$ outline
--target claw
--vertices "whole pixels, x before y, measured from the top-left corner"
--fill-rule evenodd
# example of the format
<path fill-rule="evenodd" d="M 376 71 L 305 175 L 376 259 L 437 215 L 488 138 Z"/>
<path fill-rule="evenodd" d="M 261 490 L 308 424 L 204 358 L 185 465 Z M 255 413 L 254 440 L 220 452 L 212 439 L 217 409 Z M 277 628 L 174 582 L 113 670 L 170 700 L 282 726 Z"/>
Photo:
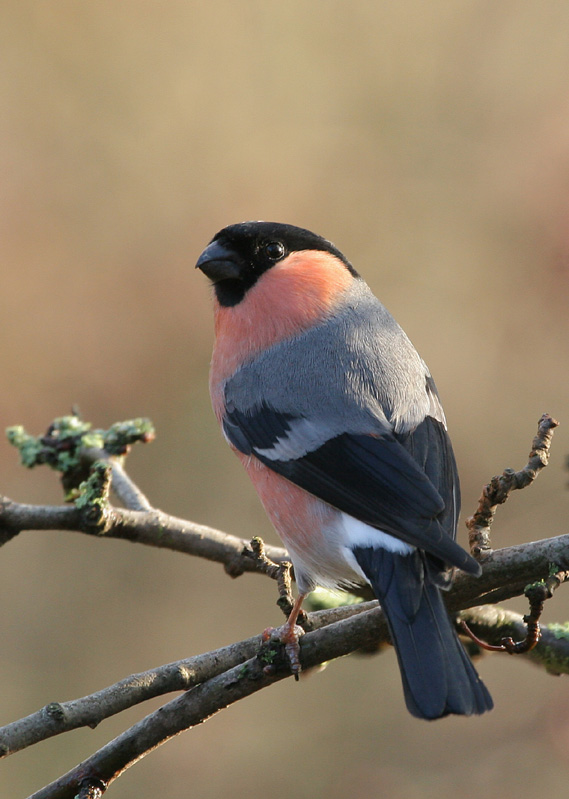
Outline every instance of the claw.
<path fill-rule="evenodd" d="M 301 672 L 299 639 L 305 632 L 302 627 L 295 625 L 291 625 L 287 622 L 282 626 L 278 628 L 269 627 L 264 630 L 262 634 L 262 639 L 263 643 L 273 642 L 284 646 L 286 656 L 290 666 L 290 670 L 297 681 Z"/>
<path fill-rule="evenodd" d="M 262 636 L 262 642 L 264 643 L 268 643 L 272 638 L 274 631 L 275 633 L 275 628 L 273 627 L 268 627 L 263 631 Z"/>
<path fill-rule="evenodd" d="M 296 624 L 297 619 L 300 612 L 304 595 L 300 595 L 296 600 L 288 619 L 284 625 L 278 628 L 267 627 L 262 634 L 262 639 L 263 643 L 267 643 L 271 641 L 284 645 L 285 653 L 290 665 L 291 672 L 297 681 L 301 672 L 300 653 L 300 648 L 299 639 L 305 632 L 303 628 Z"/>
<path fill-rule="evenodd" d="M 289 626 L 287 623 L 281 629 L 281 640 L 285 647 L 285 652 L 289 661 L 291 671 L 296 681 L 298 681 L 301 670 L 300 657 L 300 648 L 299 639 L 305 632 L 300 626 L 296 625 Z"/>

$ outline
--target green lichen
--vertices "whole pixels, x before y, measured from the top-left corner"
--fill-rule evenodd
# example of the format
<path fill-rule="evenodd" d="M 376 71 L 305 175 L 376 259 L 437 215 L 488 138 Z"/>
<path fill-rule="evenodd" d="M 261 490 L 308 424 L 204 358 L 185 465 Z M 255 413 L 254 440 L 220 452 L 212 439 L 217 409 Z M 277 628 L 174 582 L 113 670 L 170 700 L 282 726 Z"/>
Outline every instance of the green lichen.
<path fill-rule="evenodd" d="M 131 445 L 139 441 L 146 443 L 153 440 L 155 433 L 152 422 L 146 418 L 136 418 L 136 419 L 115 423 L 106 431 L 100 431 L 103 435 L 104 440 L 103 447 L 105 451 L 112 455 L 122 455 L 126 453 Z"/>
<path fill-rule="evenodd" d="M 104 442 L 103 431 L 92 431 L 90 423 L 85 422 L 75 415 L 70 415 L 56 418 L 49 427 L 44 435 L 36 437 L 28 434 L 22 426 L 9 427 L 6 432 L 9 442 L 19 450 L 22 464 L 28 468 L 33 468 L 38 465 L 46 464 L 55 470 L 65 474 L 80 467 L 80 447 L 102 447 Z"/>
<path fill-rule="evenodd" d="M 539 660 L 544 666 L 547 672 L 554 675 L 567 674 L 569 673 L 569 658 L 561 656 L 555 649 L 554 647 L 546 646 L 540 646 L 539 651 Z"/>
<path fill-rule="evenodd" d="M 562 639 L 569 640 L 569 621 L 564 623 L 551 623 L 547 625 L 547 629 L 554 635 L 556 639 Z"/>
<path fill-rule="evenodd" d="M 108 528 L 109 520 L 108 516 L 109 504 L 109 498 L 112 470 L 110 465 L 104 461 L 96 461 L 92 465 L 88 479 L 80 483 L 77 491 L 78 495 L 74 499 L 75 506 L 82 511 L 82 515 L 89 528 L 98 534 L 103 534 Z"/>
<path fill-rule="evenodd" d="M 348 592 L 338 591 L 331 591 L 322 588 L 318 588 L 309 594 L 305 601 L 305 606 L 312 611 L 321 610 L 327 610 L 348 605 L 358 604 L 364 600 Z"/>
<path fill-rule="evenodd" d="M 21 462 L 27 468 L 45 464 L 60 473 L 66 502 L 78 500 L 95 507 L 95 498 L 89 499 L 90 491 L 88 482 L 91 478 L 93 458 L 97 457 L 97 450 L 101 451 L 101 458 L 107 456 L 124 457 L 135 442 L 148 442 L 154 439 L 154 429 L 149 419 L 141 418 L 115 423 L 107 429 L 93 429 L 90 423 L 83 421 L 76 412 L 66 416 L 58 417 L 51 423 L 44 435 L 32 436 L 21 426 L 11 426 L 6 431 L 8 441 L 19 450 Z"/>
<path fill-rule="evenodd" d="M 8 441 L 19 450 L 22 464 L 28 468 L 44 464 L 66 475 L 81 469 L 82 450 L 94 448 L 103 449 L 107 454 L 116 456 L 125 455 L 132 444 L 138 441 L 147 442 L 154 438 L 154 428 L 149 419 L 141 418 L 115 423 L 107 430 L 93 429 L 90 423 L 84 421 L 78 416 L 74 414 L 56 418 L 43 436 L 32 436 L 21 426 L 9 427 L 6 432 Z"/>
<path fill-rule="evenodd" d="M 276 663 L 279 659 L 281 655 L 279 649 L 275 646 L 271 646 L 270 642 L 265 642 L 260 650 L 257 655 L 258 660 L 262 663 L 266 665 L 272 665 Z"/>
<path fill-rule="evenodd" d="M 90 506 L 96 505 L 102 508 L 106 506 L 108 499 L 109 484 L 111 473 L 111 469 L 109 465 L 103 461 L 97 461 L 93 464 L 91 473 L 88 479 L 80 484 L 79 489 L 79 495 L 74 501 L 75 506 L 80 509 Z"/>
<path fill-rule="evenodd" d="M 42 449 L 39 439 L 28 434 L 22 426 L 13 426 L 6 429 L 7 440 L 20 451 L 21 464 L 30 469 L 37 464 L 39 455 Z"/>
<path fill-rule="evenodd" d="M 48 703 L 44 708 L 44 712 L 54 721 L 61 722 L 65 717 L 65 711 L 63 707 L 60 703 L 56 702 Z"/>
<path fill-rule="evenodd" d="M 527 584 L 524 589 L 524 594 L 527 595 L 527 593 L 542 587 L 545 586 L 545 580 L 542 579 L 533 583 Z"/>

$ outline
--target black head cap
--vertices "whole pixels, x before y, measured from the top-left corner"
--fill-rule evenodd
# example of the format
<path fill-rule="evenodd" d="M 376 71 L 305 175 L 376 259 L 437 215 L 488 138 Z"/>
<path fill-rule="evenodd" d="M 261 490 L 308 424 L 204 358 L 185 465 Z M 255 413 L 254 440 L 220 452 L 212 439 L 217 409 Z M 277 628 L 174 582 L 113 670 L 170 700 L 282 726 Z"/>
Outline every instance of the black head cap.
<path fill-rule="evenodd" d="M 232 306 L 238 304 L 262 274 L 293 252 L 308 250 L 316 250 L 328 252 L 338 258 L 355 277 L 357 274 L 347 259 L 332 243 L 308 230 L 287 224 L 268 222 L 253 221 L 231 225 L 219 231 L 201 255 L 196 265 L 210 278 L 215 285 L 216 296 L 222 306 Z"/>

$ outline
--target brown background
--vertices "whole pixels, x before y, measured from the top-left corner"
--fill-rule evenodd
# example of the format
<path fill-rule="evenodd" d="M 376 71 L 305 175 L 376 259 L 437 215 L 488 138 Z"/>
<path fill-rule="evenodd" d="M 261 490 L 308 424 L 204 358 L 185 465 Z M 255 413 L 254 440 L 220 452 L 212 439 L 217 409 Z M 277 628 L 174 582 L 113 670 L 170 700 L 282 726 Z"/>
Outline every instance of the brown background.
<path fill-rule="evenodd" d="M 143 414 L 155 420 L 159 439 L 131 456 L 130 469 L 157 507 L 243 535 L 260 534 L 275 541 L 252 489 L 220 437 L 209 408 L 207 374 L 211 345 L 210 291 L 193 263 L 212 235 L 226 223 L 259 218 L 298 223 L 329 237 L 348 255 L 407 331 L 431 367 L 443 396 L 462 475 L 465 514 L 472 511 L 482 484 L 504 466 L 523 466 L 537 420 L 545 410 L 561 419 L 550 467 L 533 488 L 513 498 L 500 513 L 493 538 L 498 546 L 566 532 L 567 497 L 564 458 L 568 448 L 569 217 L 569 7 L 564 3 L 402 0 L 392 2 L 152 1 L 3 0 L 0 12 L 1 425 L 21 423 L 36 434 L 75 403 L 96 426 Z M 496 711 L 481 719 L 451 719 L 428 725 L 405 714 L 393 653 L 380 658 L 349 658 L 296 685 L 286 680 L 167 745 L 130 770 L 111 791 L 113 797 L 303 796 L 358 799 L 376 794 L 429 799 L 460 789 L 463 799 L 519 796 L 563 790 L 569 775 L 569 683 L 506 656 L 487 657 L 479 667 L 496 700 Z M 137 671 L 238 640 L 279 621 L 272 584 L 251 575 L 231 582 L 220 567 L 179 555 L 67 533 L 24 533 L 0 552 L 0 720 L 5 723 L 53 701 L 78 697 Z M 59 775 L 145 713 L 148 705 L 100 725 L 46 742 L 1 763 L 1 796 L 22 797 Z M 16 451 L 0 443 L 1 492 L 22 501 L 59 503 L 57 477 L 46 470 L 27 473 L 17 465 Z M 561 590 L 547 609 L 547 620 L 564 621 L 569 615 L 568 592 Z"/>

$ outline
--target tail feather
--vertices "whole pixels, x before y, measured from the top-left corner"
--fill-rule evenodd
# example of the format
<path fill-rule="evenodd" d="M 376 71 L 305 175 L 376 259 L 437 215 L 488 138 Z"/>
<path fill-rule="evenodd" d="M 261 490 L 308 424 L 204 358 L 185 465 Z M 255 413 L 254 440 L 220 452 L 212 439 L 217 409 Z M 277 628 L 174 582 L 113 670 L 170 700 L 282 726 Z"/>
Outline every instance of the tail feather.
<path fill-rule="evenodd" d="M 408 555 L 399 555 L 380 548 L 360 547 L 353 550 L 358 563 L 369 580 L 386 616 L 400 667 L 406 703 L 409 711 L 418 718 L 433 719 L 451 714 L 462 715 L 481 714 L 493 707 L 491 696 L 481 680 L 458 638 L 443 602 L 440 589 L 429 577 L 420 554 L 416 551 Z"/>

